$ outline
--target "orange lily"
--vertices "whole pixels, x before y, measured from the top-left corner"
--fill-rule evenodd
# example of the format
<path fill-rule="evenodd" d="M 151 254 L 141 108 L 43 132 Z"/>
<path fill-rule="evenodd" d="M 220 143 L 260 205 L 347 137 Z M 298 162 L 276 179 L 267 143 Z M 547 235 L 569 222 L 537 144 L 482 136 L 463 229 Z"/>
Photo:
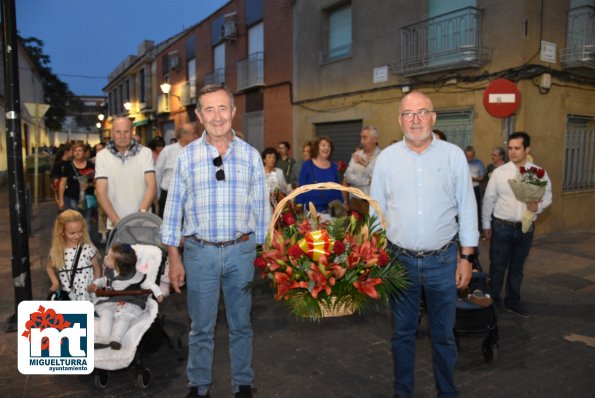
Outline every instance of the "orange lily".
<path fill-rule="evenodd" d="M 378 299 L 379 295 L 374 286 L 378 285 L 382 283 L 382 278 L 370 278 L 368 279 L 361 279 L 353 283 L 354 287 L 361 292 L 365 294 L 374 299 Z"/>

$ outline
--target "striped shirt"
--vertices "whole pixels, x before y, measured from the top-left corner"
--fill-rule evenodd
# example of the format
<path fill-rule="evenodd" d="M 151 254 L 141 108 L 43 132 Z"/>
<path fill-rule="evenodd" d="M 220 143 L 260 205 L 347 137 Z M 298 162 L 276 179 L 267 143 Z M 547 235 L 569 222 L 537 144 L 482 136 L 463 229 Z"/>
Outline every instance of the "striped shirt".
<path fill-rule="evenodd" d="M 207 132 L 205 131 L 200 139 L 193 141 L 181 150 L 170 182 L 161 233 L 162 243 L 171 246 L 179 246 L 182 236 L 193 236 L 210 242 L 221 242 L 235 239 L 246 233 L 254 233 L 257 243 L 263 243 L 270 219 L 270 207 L 266 193 L 264 170 L 261 158 L 257 150 L 234 135 L 223 158 L 222 168 L 226 179 L 219 181 L 215 178 L 218 168 L 213 163 L 213 159 L 219 156 L 217 149 L 206 142 Z"/>

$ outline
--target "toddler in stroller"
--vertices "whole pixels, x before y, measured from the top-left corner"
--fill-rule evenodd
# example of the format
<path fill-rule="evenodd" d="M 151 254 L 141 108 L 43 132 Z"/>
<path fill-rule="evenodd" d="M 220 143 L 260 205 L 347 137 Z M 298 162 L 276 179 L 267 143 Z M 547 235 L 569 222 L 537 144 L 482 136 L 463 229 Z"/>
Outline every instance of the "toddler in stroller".
<path fill-rule="evenodd" d="M 91 292 L 96 292 L 97 288 L 111 288 L 114 293 L 129 293 L 130 295 L 110 295 L 98 298 L 95 303 L 95 311 L 99 316 L 99 329 L 96 333 L 95 348 L 98 349 L 110 347 L 115 350 L 120 350 L 122 338 L 131 325 L 142 313 L 145 308 L 148 297 L 143 294 L 132 294 L 141 289 L 149 289 L 160 303 L 163 299 L 163 295 L 159 287 L 145 275 L 136 269 L 137 257 L 130 244 L 119 244 L 111 247 L 105 259 L 106 275 L 95 280 L 87 289 Z"/>
<path fill-rule="evenodd" d="M 126 329 L 118 342 L 119 328 L 117 322 L 110 328 L 101 324 L 101 318 L 95 317 L 96 342 L 103 344 L 95 349 L 94 384 L 100 388 L 106 388 L 109 382 L 109 371 L 123 369 L 133 364 L 137 371 L 137 384 L 144 388 L 148 387 L 152 379 L 150 370 L 143 365 L 142 358 L 157 351 L 164 340 L 172 347 L 171 341 L 164 330 L 160 319 L 157 299 L 165 297 L 169 294 L 169 285 L 163 275 L 167 273 L 167 262 L 158 237 L 161 221 L 160 217 L 147 213 L 134 213 L 122 219 L 111 233 L 107 246 L 110 254 L 116 247 L 131 248 L 136 257 L 135 272 L 131 273 L 133 279 L 146 277 L 142 287 L 150 287 L 151 290 L 125 291 L 124 295 L 128 297 L 133 293 L 140 293 L 137 300 L 145 304 L 145 308 L 138 315 L 128 327 L 120 327 Z M 112 290 L 96 290 L 97 294 L 96 311 L 98 315 L 106 315 L 101 307 L 109 306 L 107 298 L 120 299 L 114 296 L 122 293 Z M 125 287 L 127 282 L 120 280 L 116 285 L 117 278 L 111 286 L 116 289 Z M 106 258 L 106 266 L 111 261 Z M 111 344 L 112 341 L 120 344 Z M 97 281 L 101 285 L 102 281 Z"/>

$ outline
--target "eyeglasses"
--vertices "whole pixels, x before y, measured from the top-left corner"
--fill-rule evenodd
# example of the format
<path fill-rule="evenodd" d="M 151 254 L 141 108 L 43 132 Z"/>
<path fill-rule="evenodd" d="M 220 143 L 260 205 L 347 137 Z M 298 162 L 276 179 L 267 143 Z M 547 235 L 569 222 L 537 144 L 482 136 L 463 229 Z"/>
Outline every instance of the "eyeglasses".
<path fill-rule="evenodd" d="M 221 181 L 225 180 L 225 175 L 224 171 L 222 167 L 223 163 L 222 158 L 223 157 L 219 156 L 213 159 L 213 165 L 218 168 L 215 175 L 217 181 Z"/>
<path fill-rule="evenodd" d="M 401 113 L 401 116 L 404 120 L 408 121 L 412 121 L 417 114 L 418 119 L 421 120 L 426 120 L 430 114 L 434 112 L 434 111 L 426 109 L 422 109 L 417 112 L 408 111 L 404 112 Z"/>

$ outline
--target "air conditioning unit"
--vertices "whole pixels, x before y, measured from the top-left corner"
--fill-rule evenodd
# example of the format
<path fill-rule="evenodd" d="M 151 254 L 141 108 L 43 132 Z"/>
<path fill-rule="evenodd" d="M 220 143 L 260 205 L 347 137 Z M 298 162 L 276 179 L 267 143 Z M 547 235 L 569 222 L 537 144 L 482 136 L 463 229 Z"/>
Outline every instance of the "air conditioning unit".
<path fill-rule="evenodd" d="M 176 51 L 168 54 L 169 64 L 169 69 L 178 70 L 180 67 L 180 58 Z"/>
<path fill-rule="evenodd" d="M 237 26 L 235 20 L 230 18 L 226 18 L 224 22 L 221 26 L 220 38 L 222 39 L 231 40 L 235 40 L 237 37 Z M 235 16 L 235 12 L 233 15 Z"/>

